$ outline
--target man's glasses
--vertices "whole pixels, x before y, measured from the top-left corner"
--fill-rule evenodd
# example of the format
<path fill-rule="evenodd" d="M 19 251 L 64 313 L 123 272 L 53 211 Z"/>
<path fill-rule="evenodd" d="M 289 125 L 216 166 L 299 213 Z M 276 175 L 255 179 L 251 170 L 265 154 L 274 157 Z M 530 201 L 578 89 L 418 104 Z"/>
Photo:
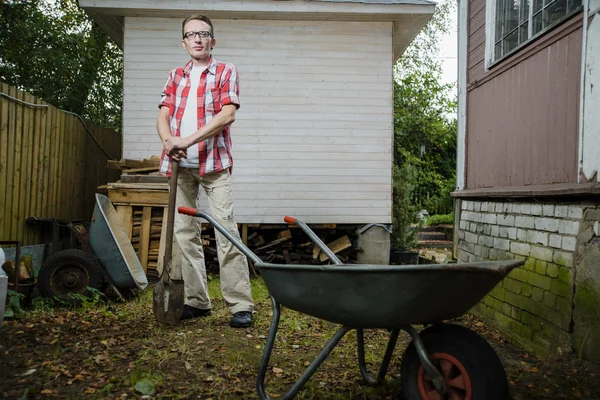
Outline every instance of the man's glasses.
<path fill-rule="evenodd" d="M 212 34 L 208 31 L 190 31 L 183 34 L 184 39 L 189 40 L 193 40 L 197 35 L 199 39 L 206 38 L 212 37 Z"/>

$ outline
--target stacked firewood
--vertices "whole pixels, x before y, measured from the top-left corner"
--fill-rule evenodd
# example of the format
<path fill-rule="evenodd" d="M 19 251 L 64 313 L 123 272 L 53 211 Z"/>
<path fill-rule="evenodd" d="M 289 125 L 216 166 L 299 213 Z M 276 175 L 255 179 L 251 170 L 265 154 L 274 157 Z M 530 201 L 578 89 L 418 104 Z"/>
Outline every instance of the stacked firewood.
<path fill-rule="evenodd" d="M 271 225 L 266 228 L 259 226 L 248 228 L 247 245 L 262 261 L 277 264 L 330 264 L 330 259 L 308 237 L 301 229 L 295 227 L 291 228 L 285 225 L 277 227 Z M 350 232 L 340 229 L 324 229 L 314 228 L 315 232 L 343 263 L 356 263 L 356 251 L 353 245 L 354 231 Z M 219 267 L 216 252 L 216 243 L 213 227 L 208 227 L 202 234 L 207 270 L 217 272 Z"/>

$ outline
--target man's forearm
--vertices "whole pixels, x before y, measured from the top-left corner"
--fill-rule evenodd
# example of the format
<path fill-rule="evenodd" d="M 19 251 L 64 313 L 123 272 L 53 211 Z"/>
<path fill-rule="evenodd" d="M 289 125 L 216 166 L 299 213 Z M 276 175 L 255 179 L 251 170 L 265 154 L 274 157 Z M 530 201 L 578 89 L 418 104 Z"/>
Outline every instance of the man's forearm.
<path fill-rule="evenodd" d="M 167 140 L 172 137 L 170 127 L 168 121 L 168 116 L 166 117 L 161 113 L 158 118 L 157 121 L 157 131 L 163 145 L 164 145 Z"/>
<path fill-rule="evenodd" d="M 198 130 L 193 134 L 190 137 L 191 142 L 190 146 L 212 137 L 218 134 L 223 131 L 226 127 L 232 124 L 235 120 L 235 111 L 236 109 L 234 105 L 226 105 L 222 111 L 218 114 L 207 124 Z"/>

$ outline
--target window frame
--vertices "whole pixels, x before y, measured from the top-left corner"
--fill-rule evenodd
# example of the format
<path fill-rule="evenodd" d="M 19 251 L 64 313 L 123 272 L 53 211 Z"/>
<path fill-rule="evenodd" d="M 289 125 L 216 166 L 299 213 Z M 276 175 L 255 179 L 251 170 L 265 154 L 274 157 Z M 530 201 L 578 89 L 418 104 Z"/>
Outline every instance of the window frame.
<path fill-rule="evenodd" d="M 495 45 L 503 38 L 496 40 L 497 11 L 498 1 L 507 1 L 505 0 L 486 0 L 485 33 L 485 67 L 486 71 L 496 66 L 522 50 L 538 39 L 578 14 L 583 10 L 583 3 L 575 8 L 569 13 L 566 14 L 538 32 L 533 35 L 533 18 L 534 14 L 543 13 L 543 10 L 550 6 L 555 2 L 551 0 L 548 4 L 544 4 L 538 11 L 534 13 L 533 0 L 531 0 L 528 9 L 527 29 L 528 35 L 527 39 L 505 54 L 496 59 L 495 56 Z M 517 24 L 513 31 L 518 33 L 520 28 L 524 23 L 517 22 Z M 573 1 L 574 0 L 567 0 L 567 4 Z"/>

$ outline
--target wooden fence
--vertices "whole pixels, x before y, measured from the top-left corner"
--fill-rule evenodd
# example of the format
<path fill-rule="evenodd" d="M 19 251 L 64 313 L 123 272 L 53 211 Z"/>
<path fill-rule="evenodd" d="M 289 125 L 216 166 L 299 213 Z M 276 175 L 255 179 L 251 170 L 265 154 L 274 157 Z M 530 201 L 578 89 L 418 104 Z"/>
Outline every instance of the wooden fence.
<path fill-rule="evenodd" d="M 121 135 L 111 130 L 98 127 L 86 121 L 85 125 L 79 117 L 63 111 L 0 81 L 0 240 L 19 240 L 24 245 L 39 243 L 39 231 L 25 222 L 28 217 L 55 218 L 66 220 L 82 219 L 89 223 L 94 208 L 96 187 L 118 179 L 120 171 L 107 169 L 107 159 L 120 159 L 122 154 Z M 32 102 L 36 106 L 24 104 Z"/>

